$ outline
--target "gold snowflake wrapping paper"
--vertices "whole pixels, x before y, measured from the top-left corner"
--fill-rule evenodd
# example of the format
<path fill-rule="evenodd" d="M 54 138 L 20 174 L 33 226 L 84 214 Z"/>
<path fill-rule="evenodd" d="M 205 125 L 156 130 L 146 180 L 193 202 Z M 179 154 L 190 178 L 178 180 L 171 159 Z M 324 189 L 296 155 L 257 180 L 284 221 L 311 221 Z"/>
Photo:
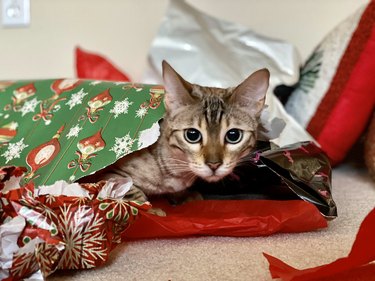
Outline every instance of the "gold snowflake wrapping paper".
<path fill-rule="evenodd" d="M 20 280 L 31 275 L 41 280 L 58 269 L 79 269 L 92 268 L 104 264 L 107 260 L 111 251 L 121 240 L 121 234 L 134 220 L 140 211 L 146 211 L 151 207 L 149 203 L 141 203 L 122 199 L 127 190 L 123 185 L 117 185 L 112 182 L 101 182 L 94 184 L 69 184 L 60 180 L 54 185 L 35 188 L 32 182 L 20 186 L 20 182 L 26 171 L 24 168 L 7 167 L 0 169 L 0 192 L 1 208 L 0 243 L 1 247 L 0 256 L 1 265 L 0 278 L 6 280 Z M 116 194 L 117 198 L 112 198 L 113 194 Z"/>

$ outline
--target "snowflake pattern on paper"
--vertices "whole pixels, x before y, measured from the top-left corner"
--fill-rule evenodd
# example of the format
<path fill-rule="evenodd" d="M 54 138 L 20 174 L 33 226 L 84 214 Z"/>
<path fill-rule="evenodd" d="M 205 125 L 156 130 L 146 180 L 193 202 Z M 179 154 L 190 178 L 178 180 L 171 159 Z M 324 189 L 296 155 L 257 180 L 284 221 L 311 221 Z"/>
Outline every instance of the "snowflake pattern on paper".
<path fill-rule="evenodd" d="M 61 253 L 62 249 L 59 250 L 55 245 L 45 243 L 41 243 L 36 246 L 36 251 L 38 252 L 38 256 L 37 260 L 39 269 L 41 269 L 43 273 L 44 276 L 48 276 L 55 271 L 58 262 L 60 257 L 62 254 Z"/>
<path fill-rule="evenodd" d="M 46 203 L 51 205 L 53 203 L 56 201 L 56 197 L 54 195 L 48 194 L 46 196 Z"/>
<path fill-rule="evenodd" d="M 146 114 L 147 116 L 148 110 L 148 108 L 146 107 L 140 107 L 136 112 L 136 116 L 137 118 L 141 118 L 142 119 Z"/>
<path fill-rule="evenodd" d="M 0 156 L 4 156 L 2 157 L 6 158 L 6 164 L 10 161 L 16 158 L 20 158 L 20 156 L 22 152 L 25 148 L 29 146 L 30 145 L 24 144 L 24 138 L 21 139 L 21 140 L 15 143 L 10 143 L 7 148 L 7 150 Z"/>
<path fill-rule="evenodd" d="M 18 128 L 19 124 L 17 122 L 13 121 L 9 124 L 9 129 L 14 130 L 16 130 Z"/>
<path fill-rule="evenodd" d="M 114 114 L 114 118 L 116 118 L 121 114 L 127 114 L 128 112 L 129 106 L 133 104 L 133 102 L 129 102 L 128 98 L 126 98 L 122 101 L 116 101 L 114 106 L 110 111 L 110 113 Z"/>
<path fill-rule="evenodd" d="M 67 135 L 65 136 L 69 139 L 73 137 L 78 137 L 79 133 L 82 129 L 82 126 L 81 128 L 78 124 L 76 125 L 71 128 L 70 129 Z"/>
<path fill-rule="evenodd" d="M 107 211 L 106 214 L 106 218 L 108 219 L 112 219 L 112 218 L 117 222 L 122 223 L 120 222 L 125 222 L 129 219 L 128 206 L 129 208 L 128 202 L 122 199 L 114 199 L 112 204 L 106 203 L 107 202 L 102 203 L 99 205 L 99 209 L 103 211 Z M 138 213 L 138 209 L 136 212 Z"/>
<path fill-rule="evenodd" d="M 1 127 L 6 131 L 0 145 L 0 161 L 5 165 L 22 165 L 29 170 L 29 176 L 37 186 L 42 182 L 48 185 L 59 179 L 63 179 L 72 182 L 77 180 L 113 163 L 118 157 L 138 150 L 138 142 L 140 133 L 162 118 L 164 108 L 155 110 L 149 106 L 152 94 L 156 95 L 160 92 L 152 90 L 150 85 L 126 83 L 105 82 L 89 84 L 98 80 L 80 80 L 78 84 L 57 80 L 38 80 L 36 94 L 18 104 L 18 113 L 12 109 L 14 94 L 12 89 L 23 86 L 24 82 L 19 82 L 5 93 L 7 99 L 1 107 L 0 114 Z M 97 145 L 92 138 L 92 143 L 82 144 L 82 151 L 76 148 L 83 136 L 95 131 L 96 126 L 101 126 L 106 145 L 99 154 L 97 152 L 91 153 L 92 147 Z M 79 159 L 80 152 L 82 161 L 70 169 L 70 173 L 65 173 L 65 170 L 74 158 Z M 52 152 L 52 148 L 56 151 L 54 160 L 45 164 L 45 152 Z M 43 174 L 32 174 L 30 170 L 43 168 Z M 57 128 L 63 128 L 60 132 L 51 135 L 46 132 L 52 130 L 56 133 Z M 20 123 L 18 128 L 9 125 L 12 121 Z M 99 156 L 98 160 L 86 159 L 87 155 L 95 157 Z M 101 116 L 94 125 L 95 119 L 89 120 L 89 116 L 94 117 Z M 24 149 L 21 143 L 15 144 L 23 138 Z M 60 151 L 56 150 L 57 145 L 61 146 Z M 121 133 L 116 133 L 117 128 L 121 129 Z M 129 133 L 131 139 L 124 137 Z M 9 103 L 9 109 L 4 109 Z M 38 150 L 41 145 L 44 150 Z M 117 136 L 117 144 L 114 143 Z"/>
<path fill-rule="evenodd" d="M 85 96 L 89 94 L 88 93 L 83 91 L 83 89 L 82 88 L 79 92 L 72 94 L 70 100 L 65 104 L 68 105 L 70 109 L 71 109 L 77 105 L 82 104 L 82 101 Z"/>
<path fill-rule="evenodd" d="M 54 221 L 57 221 L 57 216 L 53 210 L 45 207 L 41 205 L 33 206 L 32 203 L 26 201 L 22 203 L 25 205 L 19 210 L 19 214 L 28 219 L 28 223 L 33 226 L 39 228 L 44 229 L 49 231 L 52 236 L 56 235 L 58 233 L 58 229 Z"/>
<path fill-rule="evenodd" d="M 70 209 L 71 205 L 66 206 L 64 203 L 64 206 L 60 207 L 61 212 L 60 217 L 62 235 L 65 237 L 66 248 L 59 264 L 59 268 L 69 269 L 90 268 L 95 267 L 95 261 L 99 259 L 105 261 L 107 257 L 107 250 L 101 246 L 107 241 L 104 231 L 99 231 L 105 223 L 104 217 L 100 217 L 98 213 L 96 214 L 94 218 L 89 218 L 93 215 L 90 214 L 91 208 L 84 206 L 73 212 Z"/>
<path fill-rule="evenodd" d="M 115 85 L 121 85 L 126 84 L 129 82 L 117 81 L 119 82 L 114 82 Z"/>
<path fill-rule="evenodd" d="M 41 102 L 36 99 L 36 98 L 31 99 L 33 100 L 26 101 L 23 105 L 20 110 L 21 113 L 22 111 L 22 116 L 23 116 L 31 112 L 35 112 L 35 110 L 36 106 Z"/>
<path fill-rule="evenodd" d="M 35 250 L 38 254 L 38 258 L 33 252 L 24 253 L 20 252 L 15 254 L 13 260 L 13 264 L 10 270 L 12 277 L 19 277 L 14 279 L 20 280 L 24 280 L 22 277 L 33 275 L 34 276 L 39 272 L 41 276 L 43 275 L 44 277 L 49 275 L 55 271 L 57 263 L 60 257 L 60 251 L 63 249 L 57 249 L 56 245 L 44 243 L 39 243 L 35 245 Z M 32 278 L 28 280 L 43 280 L 36 278 L 34 279 Z"/>
<path fill-rule="evenodd" d="M 131 138 L 129 132 L 128 134 L 120 138 L 115 137 L 115 142 L 114 146 L 110 148 L 110 151 L 113 151 L 116 155 L 117 158 L 119 158 L 130 153 L 131 152 L 131 148 L 134 142 L 135 141 Z"/>
<path fill-rule="evenodd" d="M 27 275 L 37 271 L 39 268 L 37 261 L 34 255 L 31 251 L 31 253 L 17 253 L 13 258 L 13 264 L 11 270 L 11 274 L 14 276 L 27 276 Z"/>
<path fill-rule="evenodd" d="M 96 81 L 89 82 L 91 83 L 89 84 L 94 86 L 99 84 L 103 82 L 99 80 L 94 80 Z"/>

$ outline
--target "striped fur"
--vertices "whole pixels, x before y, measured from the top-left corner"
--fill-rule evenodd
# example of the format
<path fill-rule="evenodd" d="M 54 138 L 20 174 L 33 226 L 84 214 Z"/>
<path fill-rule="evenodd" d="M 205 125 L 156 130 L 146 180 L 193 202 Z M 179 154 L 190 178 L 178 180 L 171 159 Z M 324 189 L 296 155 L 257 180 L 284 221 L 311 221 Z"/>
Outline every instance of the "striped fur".
<path fill-rule="evenodd" d="M 147 195 L 178 192 L 187 189 L 199 177 L 209 182 L 218 181 L 230 174 L 236 165 L 254 148 L 256 140 L 259 115 L 264 103 L 265 94 L 264 83 L 268 84 L 268 71 L 264 70 L 260 73 L 254 74 L 237 87 L 225 89 L 202 86 L 191 84 L 184 80 L 168 65 L 163 64 L 165 85 L 168 92 L 165 101 L 167 111 L 161 126 L 161 135 L 158 141 L 152 146 L 125 157 L 111 167 L 105 178 L 119 178 L 128 176 L 132 178 L 134 187 Z M 187 140 L 185 134 L 187 129 L 199 130 L 202 139 L 196 143 L 192 143 Z M 242 137 L 238 143 L 231 144 L 226 137 L 229 131 L 235 129 L 242 131 Z M 254 97 L 254 90 L 262 87 L 263 95 Z"/>

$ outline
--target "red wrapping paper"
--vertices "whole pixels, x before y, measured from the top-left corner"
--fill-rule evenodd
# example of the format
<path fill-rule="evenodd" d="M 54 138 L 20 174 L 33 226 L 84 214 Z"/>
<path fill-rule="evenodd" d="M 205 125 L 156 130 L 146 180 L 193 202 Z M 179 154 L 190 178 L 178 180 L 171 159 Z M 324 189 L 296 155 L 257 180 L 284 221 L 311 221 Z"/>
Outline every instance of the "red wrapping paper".
<path fill-rule="evenodd" d="M 150 208 L 150 204 L 134 201 L 128 201 L 119 194 L 121 190 L 104 181 L 93 184 L 76 184 L 74 187 L 79 195 L 67 195 L 69 187 L 64 183 L 61 191 L 59 182 L 49 187 L 34 187 L 34 183 L 20 184 L 17 178 L 22 176 L 27 169 L 11 167 L 0 167 L 0 244 L 3 249 L 0 253 L 0 260 L 5 267 L 0 273 L 0 279 L 9 280 L 21 280 L 38 272 L 45 277 L 49 275 L 58 269 L 79 269 L 96 267 L 104 264 L 108 259 L 110 253 L 115 246 L 121 242 L 121 234 L 135 219 L 139 212 L 146 211 Z M 17 228 L 23 225 L 19 232 L 14 232 L 13 228 Z"/>
<path fill-rule="evenodd" d="M 76 72 L 78 78 L 87 79 L 105 80 L 112 81 L 119 81 L 126 82 L 131 81 L 127 74 L 124 73 L 118 69 L 111 63 L 105 58 L 97 54 L 90 53 L 83 50 L 77 47 L 76 50 Z"/>
<path fill-rule="evenodd" d="M 13 189 L 7 188 L 6 183 L 15 170 L 0 169 L 0 195 L 3 211 L 0 223 L 10 219 L 19 220 L 11 223 L 23 232 L 18 237 L 19 249 L 27 247 L 27 255 L 14 251 L 4 257 L 12 264 L 8 269 L 9 280 L 17 280 L 33 273 L 40 268 L 43 275 L 47 276 L 57 269 L 76 269 L 97 267 L 106 262 L 110 252 L 115 245 L 126 239 L 178 237 L 198 235 L 237 236 L 264 236 L 282 232 L 300 232 L 316 230 L 328 226 L 324 216 L 331 218 L 336 217 L 336 208 L 331 196 L 330 173 L 329 163 L 318 148 L 309 143 L 301 143 L 289 147 L 254 153 L 254 167 L 248 172 L 258 172 L 259 181 L 242 182 L 248 187 L 266 185 L 271 181 L 270 189 L 291 189 L 293 196 L 286 196 L 289 200 L 207 200 L 193 201 L 173 207 L 165 200 L 150 201 L 154 208 L 162 209 L 166 214 L 165 218 L 145 212 L 151 205 L 122 199 L 126 192 L 122 184 L 115 187 L 110 183 L 76 184 L 60 186 L 58 182 L 49 187 L 34 187 L 32 181 L 23 186 L 16 183 Z M 290 200 L 302 194 L 305 200 Z M 8 231 L 7 235 L 14 235 L 13 231 Z M 43 243 L 36 244 L 38 238 Z M 19 224 L 26 221 L 25 227 Z M 125 187 L 130 183 L 126 181 Z"/>
<path fill-rule="evenodd" d="M 312 280 L 354 280 L 350 278 L 356 277 L 356 280 L 375 280 L 375 264 L 369 264 L 375 260 L 375 245 L 374 241 L 375 233 L 375 207 L 363 221 L 357 234 L 356 239 L 348 256 L 337 260 L 331 263 L 312 268 L 301 270 L 292 267 L 280 260 L 272 256 L 265 253 L 264 254 L 270 265 L 270 271 L 273 278 L 280 278 L 285 281 Z"/>
<path fill-rule="evenodd" d="M 167 201 L 163 200 L 158 201 L 152 201 L 153 208 L 159 208 L 165 211 L 167 215 L 164 217 L 157 216 L 149 213 L 142 213 L 132 226 L 123 233 L 123 238 L 128 239 L 171 237 L 176 237 L 198 235 L 242 236 L 263 236 L 278 232 L 300 232 L 313 230 L 326 227 L 327 223 L 316 207 L 309 203 L 299 200 L 278 201 L 270 200 L 212 200 L 194 201 L 176 206 L 169 205 Z"/>

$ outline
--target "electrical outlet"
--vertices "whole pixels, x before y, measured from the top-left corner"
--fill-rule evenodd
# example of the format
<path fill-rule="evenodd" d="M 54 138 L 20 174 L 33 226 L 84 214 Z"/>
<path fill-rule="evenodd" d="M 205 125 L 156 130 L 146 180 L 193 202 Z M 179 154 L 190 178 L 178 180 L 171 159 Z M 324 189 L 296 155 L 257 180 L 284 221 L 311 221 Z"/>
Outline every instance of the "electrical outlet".
<path fill-rule="evenodd" d="M 2 22 L 3 26 L 8 27 L 24 27 L 29 25 L 30 23 L 30 0 L 1 0 L 2 4 Z"/>

